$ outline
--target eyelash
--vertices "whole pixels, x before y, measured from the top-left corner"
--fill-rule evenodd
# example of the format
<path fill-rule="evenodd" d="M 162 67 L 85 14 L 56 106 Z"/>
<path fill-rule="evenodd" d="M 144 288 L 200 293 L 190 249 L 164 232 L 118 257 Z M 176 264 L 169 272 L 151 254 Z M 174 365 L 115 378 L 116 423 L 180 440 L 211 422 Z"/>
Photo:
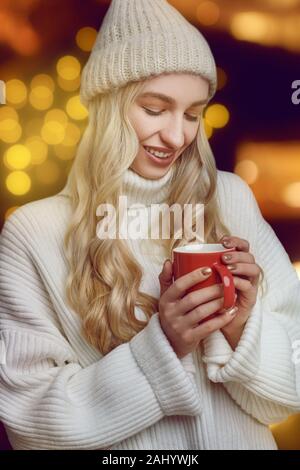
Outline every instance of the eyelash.
<path fill-rule="evenodd" d="M 144 107 L 143 108 L 146 112 L 148 114 L 152 116 L 159 116 L 162 112 L 163 111 L 159 112 L 155 112 L 151 110 Z M 189 116 L 188 120 L 190 120 L 192 122 L 197 122 L 200 117 L 201 116 L 195 117 Z"/>

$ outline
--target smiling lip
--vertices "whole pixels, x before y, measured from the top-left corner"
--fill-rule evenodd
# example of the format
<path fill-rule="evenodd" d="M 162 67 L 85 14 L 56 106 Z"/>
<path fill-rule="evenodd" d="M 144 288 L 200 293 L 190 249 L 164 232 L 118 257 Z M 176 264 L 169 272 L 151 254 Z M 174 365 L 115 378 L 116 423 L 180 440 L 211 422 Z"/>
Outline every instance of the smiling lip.
<path fill-rule="evenodd" d="M 146 154 L 152 161 L 160 166 L 166 166 L 170 164 L 170 163 L 174 159 L 175 153 L 174 151 L 169 157 L 163 159 L 158 157 L 156 157 L 150 153 L 144 148 Z"/>
<path fill-rule="evenodd" d="M 174 151 L 171 150 L 173 149 L 169 149 L 161 147 L 150 146 L 149 144 L 149 146 L 145 145 L 148 147 L 156 151 L 167 153 L 171 153 L 171 151 L 173 155 Z"/>

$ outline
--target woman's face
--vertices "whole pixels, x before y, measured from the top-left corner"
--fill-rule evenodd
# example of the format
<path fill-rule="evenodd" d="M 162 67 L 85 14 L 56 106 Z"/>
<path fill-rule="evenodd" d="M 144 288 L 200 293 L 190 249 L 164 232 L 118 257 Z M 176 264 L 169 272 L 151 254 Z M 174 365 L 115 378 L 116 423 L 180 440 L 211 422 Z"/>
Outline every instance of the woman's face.
<path fill-rule="evenodd" d="M 192 142 L 195 138 L 199 127 L 199 117 L 208 97 L 209 83 L 200 76 L 184 73 L 171 73 L 162 75 L 146 80 L 144 87 L 129 110 L 129 119 L 137 134 L 140 144 L 139 151 L 131 167 L 138 174 L 149 179 L 158 179 L 165 175 L 173 163 L 180 157 L 182 153 Z M 155 150 L 156 148 L 164 154 L 156 157 L 146 152 L 145 147 Z M 157 93 L 166 95 L 167 99 L 146 95 L 146 93 Z M 161 158 L 166 154 L 173 154 L 165 159 Z"/>

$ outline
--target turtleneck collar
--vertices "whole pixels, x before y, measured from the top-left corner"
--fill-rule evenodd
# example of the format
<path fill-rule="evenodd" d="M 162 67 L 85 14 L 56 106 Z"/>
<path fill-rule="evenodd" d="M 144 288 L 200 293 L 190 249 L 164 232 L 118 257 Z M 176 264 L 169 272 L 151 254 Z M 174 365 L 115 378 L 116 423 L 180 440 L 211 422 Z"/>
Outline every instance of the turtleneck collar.
<path fill-rule="evenodd" d="M 162 177 L 158 179 L 149 179 L 141 176 L 130 168 L 125 171 L 123 178 L 123 187 L 122 194 L 127 196 L 127 205 L 129 206 L 138 203 L 148 206 L 152 204 L 159 204 L 165 201 L 168 195 L 173 174 L 174 174 L 175 168 L 173 164 L 166 174 Z M 62 190 L 58 194 L 63 195 L 70 196 L 70 177 L 73 167 L 72 168 L 66 183 Z"/>
<path fill-rule="evenodd" d="M 166 174 L 162 177 L 158 179 L 149 179 L 141 176 L 130 168 L 127 169 L 123 178 L 123 195 L 127 195 L 127 202 L 128 206 L 138 203 L 142 204 L 146 206 L 153 204 L 159 204 L 165 201 L 168 195 L 173 174 L 174 174 L 174 166 L 173 164 Z"/>

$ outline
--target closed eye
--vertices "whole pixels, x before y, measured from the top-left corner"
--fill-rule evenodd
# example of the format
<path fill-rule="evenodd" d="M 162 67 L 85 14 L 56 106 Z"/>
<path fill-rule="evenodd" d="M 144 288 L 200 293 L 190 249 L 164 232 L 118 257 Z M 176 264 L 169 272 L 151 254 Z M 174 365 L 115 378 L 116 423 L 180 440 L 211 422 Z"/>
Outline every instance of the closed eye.
<path fill-rule="evenodd" d="M 143 107 L 143 108 L 146 112 L 148 114 L 153 116 L 157 116 L 161 115 L 163 111 L 155 112 L 147 108 Z M 186 114 L 188 120 L 195 122 L 200 118 L 200 115 L 196 116 L 193 116 Z"/>

